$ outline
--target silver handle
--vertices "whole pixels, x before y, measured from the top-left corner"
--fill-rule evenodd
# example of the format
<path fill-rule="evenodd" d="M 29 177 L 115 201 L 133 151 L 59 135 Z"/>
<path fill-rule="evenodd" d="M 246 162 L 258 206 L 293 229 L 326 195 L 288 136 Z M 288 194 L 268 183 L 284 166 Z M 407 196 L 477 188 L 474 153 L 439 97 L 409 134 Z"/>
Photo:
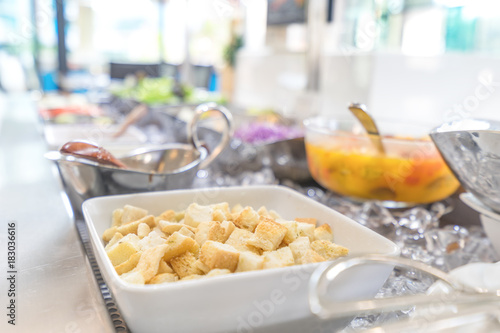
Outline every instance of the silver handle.
<path fill-rule="evenodd" d="M 311 276 L 309 288 L 309 303 L 311 311 L 319 317 L 325 319 L 343 317 L 366 312 L 375 312 L 379 313 L 388 310 L 402 309 L 411 306 L 431 307 L 437 302 L 451 304 L 455 306 L 460 305 L 466 306 L 480 303 L 500 302 L 500 292 L 491 292 L 478 288 L 470 288 L 460 283 L 444 272 L 431 266 L 409 259 L 379 255 L 367 255 L 358 257 L 344 258 L 325 266 L 320 266 Z M 343 272 L 354 266 L 380 264 L 392 266 L 400 266 L 422 271 L 450 285 L 454 292 L 449 294 L 445 297 L 441 295 L 416 295 L 351 301 L 327 302 L 322 300 L 322 295 L 326 293 L 329 285 Z"/>
<path fill-rule="evenodd" d="M 225 121 L 225 125 L 220 142 L 209 154 L 205 160 L 200 163 L 200 169 L 206 168 L 224 149 L 229 143 L 231 137 L 233 120 L 231 112 L 223 106 L 215 103 L 205 103 L 200 105 L 195 109 L 195 113 L 187 129 L 188 140 L 197 150 L 206 149 L 203 145 L 202 141 L 199 138 L 197 128 L 202 115 L 210 111 L 218 111 L 223 117 Z"/>

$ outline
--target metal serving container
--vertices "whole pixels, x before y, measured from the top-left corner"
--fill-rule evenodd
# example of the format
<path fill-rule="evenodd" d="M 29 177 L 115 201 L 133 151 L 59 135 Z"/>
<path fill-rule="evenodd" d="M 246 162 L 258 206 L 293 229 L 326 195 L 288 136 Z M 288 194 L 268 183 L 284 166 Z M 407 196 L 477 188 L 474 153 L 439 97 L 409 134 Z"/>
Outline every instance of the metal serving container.
<path fill-rule="evenodd" d="M 484 204 L 495 211 L 500 213 L 500 174 L 498 171 L 500 168 L 500 122 L 496 121 L 476 119 L 464 119 L 443 124 L 431 131 L 430 135 L 444 159 L 459 181 L 466 190 L 471 193 Z"/>
<path fill-rule="evenodd" d="M 69 155 L 62 154 L 58 151 L 48 152 L 45 157 L 55 162 L 59 171 L 64 189 L 68 197 L 75 215 L 82 216 L 81 205 L 87 199 L 106 195 L 123 194 L 188 188 L 191 184 L 198 170 L 207 167 L 223 150 L 229 142 L 232 125 L 232 117 L 229 111 L 223 107 L 212 103 L 201 104 L 196 110 L 194 117 L 188 127 L 188 136 L 192 144 L 172 143 L 152 148 L 141 148 L 133 151 L 118 159 L 129 167 L 126 169 L 100 164 L 94 161 Z M 218 145 L 210 152 L 204 147 L 204 143 L 198 138 L 197 130 L 199 121 L 202 115 L 209 111 L 217 111 L 221 113 L 226 122 L 221 139 Z"/>

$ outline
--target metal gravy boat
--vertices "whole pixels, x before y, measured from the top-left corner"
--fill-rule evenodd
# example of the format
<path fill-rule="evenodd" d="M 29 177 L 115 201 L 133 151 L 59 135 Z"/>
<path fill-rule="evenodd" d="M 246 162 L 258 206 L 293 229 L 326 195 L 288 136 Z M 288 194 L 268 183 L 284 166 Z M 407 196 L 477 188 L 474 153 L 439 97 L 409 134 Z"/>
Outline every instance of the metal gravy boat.
<path fill-rule="evenodd" d="M 94 161 L 69 155 L 62 154 L 58 151 L 51 151 L 45 154 L 46 158 L 53 161 L 57 166 L 63 186 L 75 215 L 81 216 L 81 204 L 87 199 L 99 196 L 179 189 L 190 187 L 198 170 L 207 167 L 224 149 L 229 143 L 232 127 L 232 117 L 230 112 L 224 107 L 211 103 L 201 104 L 196 108 L 194 117 L 188 126 L 188 138 L 191 144 L 171 143 L 152 148 L 139 148 L 118 159 L 129 167 L 125 169 L 101 164 Z M 217 111 L 224 117 L 225 125 L 221 139 L 217 146 L 210 152 L 204 146 L 203 142 L 199 139 L 197 129 L 202 115 L 210 111 Z"/>

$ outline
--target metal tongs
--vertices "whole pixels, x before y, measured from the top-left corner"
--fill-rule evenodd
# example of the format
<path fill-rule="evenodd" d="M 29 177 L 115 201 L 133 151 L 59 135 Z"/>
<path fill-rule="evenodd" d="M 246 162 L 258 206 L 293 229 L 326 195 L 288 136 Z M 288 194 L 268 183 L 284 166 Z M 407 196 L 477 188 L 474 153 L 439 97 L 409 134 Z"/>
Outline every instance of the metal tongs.
<path fill-rule="evenodd" d="M 488 290 L 466 286 L 450 275 L 438 269 L 420 262 L 403 258 L 378 255 L 366 255 L 356 257 L 344 258 L 325 266 L 320 266 L 311 276 L 309 288 L 309 303 L 311 311 L 321 319 L 330 319 L 368 314 L 379 313 L 416 307 L 414 314 L 409 319 L 387 324 L 382 326 L 363 331 L 364 333 L 413 332 L 443 332 L 447 330 L 453 332 L 460 327 L 485 323 L 493 324 L 498 331 L 500 331 L 500 290 Z M 343 300 L 337 301 L 327 300 L 321 295 L 327 295 L 328 288 L 346 271 L 353 268 L 358 269 L 362 266 L 375 266 L 383 265 L 391 267 L 398 266 L 424 272 L 440 281 L 442 291 L 438 293 L 382 298 L 376 298 L 360 300 Z M 364 278 L 371 279 L 370 275 Z M 486 331 L 491 332 L 491 327 Z"/>

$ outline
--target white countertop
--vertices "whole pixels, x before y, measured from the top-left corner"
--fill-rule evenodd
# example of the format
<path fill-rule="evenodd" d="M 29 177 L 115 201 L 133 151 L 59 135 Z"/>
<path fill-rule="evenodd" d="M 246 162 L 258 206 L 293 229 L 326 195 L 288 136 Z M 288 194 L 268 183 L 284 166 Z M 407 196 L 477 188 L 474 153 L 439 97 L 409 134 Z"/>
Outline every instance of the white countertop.
<path fill-rule="evenodd" d="M 73 221 L 65 207 L 57 174 L 52 164 L 42 156 L 47 148 L 38 128 L 36 113 L 29 95 L 25 94 L 14 96 L 0 96 L 0 229 L 0 266 L 3 272 L 0 284 L 0 304 L 2 309 L 0 325 L 0 332 L 113 332 L 114 329 L 96 283 Z M 9 297 L 8 292 L 11 286 L 7 278 L 13 274 L 8 273 L 7 251 L 8 223 L 15 223 L 16 235 L 15 282 L 15 297 Z M 8 323 L 8 306 L 13 298 L 15 302 L 15 326 Z"/>

